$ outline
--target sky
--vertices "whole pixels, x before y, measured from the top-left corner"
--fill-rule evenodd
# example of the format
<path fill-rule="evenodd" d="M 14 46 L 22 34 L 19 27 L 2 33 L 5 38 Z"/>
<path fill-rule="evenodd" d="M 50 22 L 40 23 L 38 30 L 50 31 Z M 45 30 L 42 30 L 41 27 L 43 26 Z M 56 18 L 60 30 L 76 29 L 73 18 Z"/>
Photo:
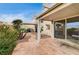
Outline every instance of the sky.
<path fill-rule="evenodd" d="M 34 18 L 34 16 L 35 16 L 42 12 L 43 5 L 41 4 L 43 3 L 0 3 L 0 21 L 11 22 L 16 19 L 22 19 L 24 23 L 25 22 L 32 22 Z"/>
<path fill-rule="evenodd" d="M 67 28 L 79 28 L 79 22 L 70 22 L 72 23 L 67 23 Z"/>

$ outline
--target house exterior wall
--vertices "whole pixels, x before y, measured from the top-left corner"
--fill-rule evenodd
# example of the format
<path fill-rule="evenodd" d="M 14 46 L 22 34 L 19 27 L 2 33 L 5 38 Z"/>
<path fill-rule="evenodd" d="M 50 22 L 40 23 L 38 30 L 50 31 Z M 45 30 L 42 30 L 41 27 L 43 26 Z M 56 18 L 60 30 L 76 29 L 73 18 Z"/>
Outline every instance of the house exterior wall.
<path fill-rule="evenodd" d="M 25 24 L 27 25 L 21 25 L 21 28 L 26 29 L 30 28 L 34 30 L 35 32 L 35 25 L 31 25 Z"/>
<path fill-rule="evenodd" d="M 40 33 L 43 34 L 51 36 L 53 35 L 51 31 L 53 30 L 53 27 L 51 21 L 44 21 L 41 23 L 41 27 L 43 27 L 43 31 Z M 43 12 L 47 11 L 47 10 L 56 4 L 57 3 L 43 3 Z M 49 25 L 49 30 L 48 28 Z"/>
<path fill-rule="evenodd" d="M 49 21 L 43 21 L 42 25 L 40 26 L 43 26 L 43 31 L 40 33 L 47 35 L 51 35 L 51 22 Z"/>

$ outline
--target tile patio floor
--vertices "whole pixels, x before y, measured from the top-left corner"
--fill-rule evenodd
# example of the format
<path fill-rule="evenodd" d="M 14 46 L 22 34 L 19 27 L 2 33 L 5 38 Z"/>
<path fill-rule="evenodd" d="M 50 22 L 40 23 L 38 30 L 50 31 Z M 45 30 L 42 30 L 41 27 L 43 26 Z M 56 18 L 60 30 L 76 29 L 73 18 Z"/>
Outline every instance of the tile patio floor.
<path fill-rule="evenodd" d="M 53 39 L 51 39 L 51 37 L 43 35 L 39 44 L 39 47 L 37 44 L 35 38 L 36 40 L 35 34 L 31 33 L 28 33 L 24 39 L 17 42 L 19 43 L 17 45 L 13 52 L 13 55 L 75 55 L 73 54 L 79 55 L 79 50 L 76 49 L 68 46 L 64 45 L 61 46 L 61 43 L 60 43 Z"/>

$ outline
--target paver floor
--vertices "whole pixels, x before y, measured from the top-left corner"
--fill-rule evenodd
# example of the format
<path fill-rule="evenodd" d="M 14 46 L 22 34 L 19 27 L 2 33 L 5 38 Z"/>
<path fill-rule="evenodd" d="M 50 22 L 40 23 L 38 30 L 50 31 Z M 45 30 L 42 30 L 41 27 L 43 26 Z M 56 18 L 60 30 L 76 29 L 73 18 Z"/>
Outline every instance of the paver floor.
<path fill-rule="evenodd" d="M 28 33 L 24 39 L 18 41 L 18 43 L 13 52 L 13 55 L 73 55 L 77 54 L 75 55 L 79 54 L 79 50 L 76 49 L 69 46 L 63 45 L 61 47 L 61 43 L 57 42 L 55 39 L 51 39 L 51 37 L 49 36 L 42 36 L 41 40 L 40 41 L 39 46 L 36 42 L 36 36 L 35 38 L 36 35 L 32 33 Z"/>

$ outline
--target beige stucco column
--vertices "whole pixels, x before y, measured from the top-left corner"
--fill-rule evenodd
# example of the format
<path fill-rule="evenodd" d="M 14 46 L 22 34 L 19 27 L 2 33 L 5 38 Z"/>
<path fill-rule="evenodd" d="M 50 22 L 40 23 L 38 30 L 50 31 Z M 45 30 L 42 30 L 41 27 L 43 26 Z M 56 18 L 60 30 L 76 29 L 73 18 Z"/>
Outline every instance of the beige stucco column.
<path fill-rule="evenodd" d="M 41 36 L 41 31 L 40 33 L 41 29 L 41 22 L 38 18 L 37 23 L 37 43 L 39 44 Z"/>
<path fill-rule="evenodd" d="M 51 27 L 50 25 L 51 31 L 51 36 L 53 40 L 54 37 L 54 21 L 51 21 Z"/>
<path fill-rule="evenodd" d="M 65 39 L 67 39 L 67 19 L 65 19 Z"/>

